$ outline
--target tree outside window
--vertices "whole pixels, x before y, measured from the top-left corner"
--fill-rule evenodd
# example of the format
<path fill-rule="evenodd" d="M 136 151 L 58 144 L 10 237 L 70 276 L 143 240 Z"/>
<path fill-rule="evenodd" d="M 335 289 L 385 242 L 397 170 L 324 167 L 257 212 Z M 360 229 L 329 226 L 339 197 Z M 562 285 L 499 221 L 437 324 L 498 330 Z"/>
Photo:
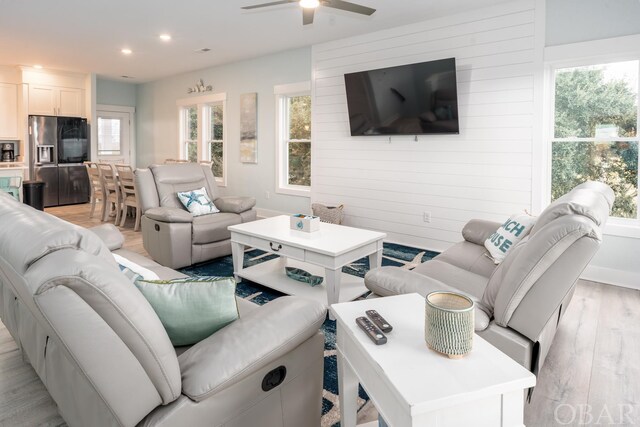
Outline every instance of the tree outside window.
<path fill-rule="evenodd" d="M 552 160 L 551 195 L 553 200 L 565 194 L 577 185 L 587 180 L 601 181 L 607 184 L 614 190 L 616 197 L 612 216 L 624 218 L 638 218 L 638 104 L 639 60 L 582 67 L 558 69 L 555 73 L 555 108 L 554 133 L 552 141 Z"/>
<path fill-rule="evenodd" d="M 223 117 L 223 104 L 216 104 L 208 106 L 209 114 L 209 124 L 210 124 L 208 145 L 209 149 L 209 158 L 212 164 L 212 171 L 215 177 L 222 178 L 224 173 L 224 140 Z"/>
<path fill-rule="evenodd" d="M 184 120 L 184 131 L 185 133 L 183 142 L 184 146 L 184 160 L 188 160 L 190 162 L 197 162 L 198 160 L 197 148 L 198 134 L 198 121 L 197 106 L 191 106 L 183 108 Z"/>
<path fill-rule="evenodd" d="M 287 183 L 291 185 L 307 187 L 311 185 L 311 98 L 308 94 L 301 96 L 286 97 L 287 119 L 287 127 L 288 137 L 286 141 L 287 159 Z"/>

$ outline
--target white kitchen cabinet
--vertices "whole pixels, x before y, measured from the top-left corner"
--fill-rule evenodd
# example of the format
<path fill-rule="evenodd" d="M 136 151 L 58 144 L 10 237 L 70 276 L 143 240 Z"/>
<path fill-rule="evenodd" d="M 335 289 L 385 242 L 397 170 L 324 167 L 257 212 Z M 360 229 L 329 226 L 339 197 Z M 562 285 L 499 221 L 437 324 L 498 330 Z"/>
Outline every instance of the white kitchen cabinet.
<path fill-rule="evenodd" d="M 15 140 L 20 139 L 18 136 L 18 87 L 16 84 L 4 83 L 0 83 L 0 139 L 8 139 Z"/>
<path fill-rule="evenodd" d="M 84 91 L 80 89 L 60 88 L 58 92 L 58 116 L 73 117 L 80 117 L 84 116 L 83 111 L 83 95 Z"/>
<path fill-rule="evenodd" d="M 29 114 L 36 115 L 49 115 L 51 116 L 56 115 L 57 99 L 56 92 L 56 88 L 49 86 L 43 86 L 29 85 Z"/>
<path fill-rule="evenodd" d="M 83 89 L 69 88 L 41 85 L 29 85 L 29 114 L 34 115 L 64 116 L 75 117 L 80 117 L 84 116 Z"/>

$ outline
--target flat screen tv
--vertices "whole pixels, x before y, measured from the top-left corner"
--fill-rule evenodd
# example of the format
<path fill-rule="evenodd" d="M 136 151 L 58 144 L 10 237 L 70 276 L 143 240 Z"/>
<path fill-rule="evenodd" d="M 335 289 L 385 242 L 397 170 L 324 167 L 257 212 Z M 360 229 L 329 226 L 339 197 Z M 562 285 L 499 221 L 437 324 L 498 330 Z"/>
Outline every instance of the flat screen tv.
<path fill-rule="evenodd" d="M 346 74 L 345 81 L 351 136 L 375 135 L 459 134 L 459 128 L 455 57 L 440 60 Z"/>

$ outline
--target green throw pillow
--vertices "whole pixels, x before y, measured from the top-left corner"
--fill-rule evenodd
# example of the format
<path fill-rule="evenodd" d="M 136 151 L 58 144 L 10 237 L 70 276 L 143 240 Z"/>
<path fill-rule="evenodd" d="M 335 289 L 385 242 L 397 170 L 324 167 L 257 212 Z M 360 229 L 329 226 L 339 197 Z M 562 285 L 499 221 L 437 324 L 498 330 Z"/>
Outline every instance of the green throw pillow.
<path fill-rule="evenodd" d="M 192 345 L 206 338 L 238 318 L 239 314 L 235 297 L 236 282 L 233 278 L 208 277 L 210 278 L 184 278 L 164 281 L 160 280 L 138 280 L 134 283 L 148 301 L 160 319 L 168 334 L 171 341 L 174 346 Z"/>

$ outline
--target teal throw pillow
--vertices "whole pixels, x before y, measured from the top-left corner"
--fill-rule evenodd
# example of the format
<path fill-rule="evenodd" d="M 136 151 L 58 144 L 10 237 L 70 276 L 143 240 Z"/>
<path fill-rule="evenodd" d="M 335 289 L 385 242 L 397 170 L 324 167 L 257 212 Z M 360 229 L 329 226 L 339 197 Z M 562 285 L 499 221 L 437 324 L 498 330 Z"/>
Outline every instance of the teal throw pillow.
<path fill-rule="evenodd" d="M 184 278 L 164 281 L 160 280 L 138 280 L 134 283 L 149 302 L 164 326 L 173 345 L 178 346 L 192 345 L 208 337 L 230 323 L 238 319 L 239 314 L 235 297 L 236 284 L 234 278 L 207 277 L 209 278 Z"/>

